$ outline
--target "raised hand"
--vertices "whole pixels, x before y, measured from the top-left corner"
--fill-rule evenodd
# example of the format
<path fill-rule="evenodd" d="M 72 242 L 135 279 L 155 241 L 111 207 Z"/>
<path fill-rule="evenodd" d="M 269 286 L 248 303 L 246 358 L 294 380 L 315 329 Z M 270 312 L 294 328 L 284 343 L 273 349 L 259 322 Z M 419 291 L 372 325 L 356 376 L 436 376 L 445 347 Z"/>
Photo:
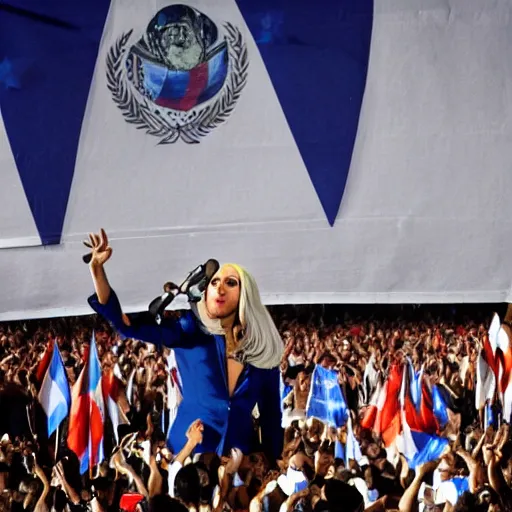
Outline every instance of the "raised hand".
<path fill-rule="evenodd" d="M 91 250 L 90 260 L 89 264 L 92 266 L 103 266 L 110 258 L 112 254 L 112 249 L 109 245 L 108 237 L 104 229 L 101 229 L 99 234 L 91 233 L 89 235 L 89 241 L 84 241 L 83 244 Z"/>
<path fill-rule="evenodd" d="M 199 420 L 195 420 L 190 426 L 186 434 L 187 439 L 191 442 L 197 445 L 202 443 L 203 439 L 203 434 L 204 428 L 203 423 Z"/>
<path fill-rule="evenodd" d="M 439 459 L 424 463 L 416 467 L 416 476 L 418 477 L 422 477 L 431 471 L 435 470 L 439 464 L 440 463 L 440 459 Z"/>
<path fill-rule="evenodd" d="M 482 451 L 483 455 L 483 459 L 486 466 L 489 466 L 492 461 L 493 463 L 495 456 L 495 451 L 496 447 L 492 444 L 485 444 Z"/>
<path fill-rule="evenodd" d="M 111 457 L 110 462 L 110 466 L 112 467 L 119 473 L 130 477 L 130 474 L 132 470 L 131 466 L 127 462 L 122 451 L 123 450 L 117 450 Z"/>

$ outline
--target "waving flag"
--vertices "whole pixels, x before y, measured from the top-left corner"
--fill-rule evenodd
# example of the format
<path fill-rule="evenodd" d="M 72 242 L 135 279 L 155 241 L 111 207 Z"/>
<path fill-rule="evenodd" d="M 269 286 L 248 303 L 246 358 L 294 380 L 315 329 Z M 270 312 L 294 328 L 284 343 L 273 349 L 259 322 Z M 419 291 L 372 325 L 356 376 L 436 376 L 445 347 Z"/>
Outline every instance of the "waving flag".
<path fill-rule="evenodd" d="M 36 376 L 37 382 L 41 384 L 46 374 L 51 362 L 52 358 L 54 344 L 54 340 L 50 339 L 47 344 L 47 346 L 40 361 L 36 371 Z"/>
<path fill-rule="evenodd" d="M 371 397 L 370 401 L 362 419 L 360 424 L 362 428 L 369 429 L 374 429 L 375 421 L 377 417 L 377 413 L 379 409 L 385 401 L 385 396 L 387 388 L 385 384 L 383 387 L 382 382 L 378 381 L 377 386 Z"/>
<path fill-rule="evenodd" d="M 408 461 L 409 467 L 413 469 L 420 465 L 440 458 L 447 449 L 449 445 L 449 440 L 438 436 L 415 431 L 411 431 L 410 435 L 412 450 L 404 453 Z"/>
<path fill-rule="evenodd" d="M 69 386 L 67 376 L 61 356 L 57 345 L 54 345 L 52 352 L 51 360 L 42 383 L 38 398 L 47 416 L 47 425 L 48 437 L 56 431 L 60 424 L 68 415 L 71 402 Z"/>
<path fill-rule="evenodd" d="M 105 408 L 103 400 L 101 374 L 101 367 L 98 355 L 94 334 L 93 335 L 90 351 L 89 358 L 88 390 L 90 411 L 89 416 L 89 464 L 91 468 L 100 463 L 104 460 L 103 445 Z"/>
<path fill-rule="evenodd" d="M 364 403 L 368 404 L 371 397 L 378 385 L 380 381 L 380 372 L 376 370 L 375 365 L 375 356 L 376 355 L 372 354 L 366 366 L 363 377 L 363 391 Z"/>
<path fill-rule="evenodd" d="M 502 410 L 504 421 L 510 421 L 512 414 L 512 346 L 510 341 L 511 333 L 509 326 L 501 323 L 499 316 L 495 313 L 488 330 L 488 336 L 485 337 L 483 347 L 479 352 L 477 363 L 477 371 L 475 405 L 477 409 L 482 409 L 485 405 L 485 413 L 488 421 L 496 421 L 496 416 L 492 411 L 496 392 L 502 406 Z"/>
<path fill-rule="evenodd" d="M 422 431 L 429 433 L 434 433 L 442 429 L 446 425 L 447 419 L 446 405 L 443 401 L 442 405 L 438 396 L 438 389 L 436 385 L 432 386 L 432 391 L 424 380 L 422 383 L 422 392 L 420 408 Z"/>
<path fill-rule="evenodd" d="M 436 459 L 441 456 L 449 445 L 449 440 L 426 432 L 411 428 L 408 422 L 406 413 L 407 393 L 407 374 L 404 370 L 399 398 L 400 406 L 401 430 L 399 435 L 396 438 L 396 445 L 399 451 L 404 454 L 411 469 L 415 469 L 417 466 Z"/>
<path fill-rule="evenodd" d="M 119 438 L 118 429 L 119 425 L 127 423 L 126 417 L 120 408 L 118 401 L 121 389 L 122 383 L 116 374 L 116 370 L 114 368 L 102 376 L 102 386 L 103 400 L 109 415 L 110 420 L 112 424 L 113 433 L 117 444 L 119 444 Z"/>
<path fill-rule="evenodd" d="M 434 385 L 432 391 L 432 396 L 433 402 L 432 406 L 433 408 L 433 412 L 441 428 L 444 428 L 447 424 L 449 420 L 447 409 L 448 409 L 448 406 L 439 387 L 436 385 Z"/>
<path fill-rule="evenodd" d="M 344 461 L 345 461 L 345 449 L 342 443 L 337 439 L 336 438 L 335 445 L 335 459 L 340 459 Z"/>
<path fill-rule="evenodd" d="M 422 395 L 422 388 L 423 366 L 417 373 L 415 370 L 412 361 L 408 357 L 407 362 L 409 373 L 409 377 L 410 397 L 413 403 L 417 410 L 421 409 L 420 408 Z"/>
<path fill-rule="evenodd" d="M 81 475 L 104 460 L 103 444 L 105 411 L 102 393 L 101 376 L 101 367 L 98 356 L 94 335 L 93 334 L 88 359 L 72 391 L 72 402 L 68 434 L 68 447 L 76 454 L 80 461 L 80 469 Z"/>
<path fill-rule="evenodd" d="M 494 315 L 482 348 L 479 352 L 477 363 L 477 371 L 475 405 L 479 410 L 486 406 L 486 412 L 494 402 L 496 389 L 502 406 L 504 421 L 509 421 L 512 415 L 512 346 L 510 342 L 510 326 L 502 324 L 498 315 Z"/>
<path fill-rule="evenodd" d="M 404 370 L 397 365 L 393 365 L 390 370 L 389 374 L 379 398 L 377 408 L 377 412 L 373 429 L 376 434 L 381 436 L 386 447 L 390 446 L 394 443 L 396 438 L 400 431 L 400 410 L 399 397 Z"/>
<path fill-rule="evenodd" d="M 407 422 L 411 429 L 427 433 L 434 433 L 439 430 L 439 423 L 434 412 L 434 406 L 432 392 L 427 383 L 423 378 L 423 368 L 418 372 L 415 371 L 411 361 L 408 359 L 406 365 L 406 373 L 403 374 L 406 379 L 406 386 L 407 390 L 404 397 L 404 409 Z"/>
<path fill-rule="evenodd" d="M 510 340 L 510 330 L 509 326 L 501 326 L 498 335 L 496 355 L 498 370 L 498 387 L 503 408 L 503 417 L 506 422 L 510 421 L 512 417 L 512 346 Z"/>
<path fill-rule="evenodd" d="M 481 410 L 487 402 L 493 402 L 496 388 L 496 377 L 494 369 L 494 357 L 491 352 L 492 359 L 489 362 L 489 354 L 484 349 L 480 349 L 478 355 L 477 361 L 476 376 L 475 405 L 477 410 Z"/>
<path fill-rule="evenodd" d="M 404 408 L 407 422 L 411 429 L 427 433 L 436 433 L 439 429 L 439 421 L 436 417 L 434 409 L 434 400 L 433 395 L 425 381 L 421 380 L 419 383 L 419 402 L 415 405 L 412 395 L 417 382 L 411 381 L 408 382 L 408 393 L 406 391 Z"/>
<path fill-rule="evenodd" d="M 484 341 L 484 348 L 486 352 L 486 359 L 489 363 L 494 362 L 494 356 L 499 343 L 498 340 L 501 327 L 501 322 L 498 314 L 495 313 L 492 320 L 488 330 L 488 335 Z"/>
<path fill-rule="evenodd" d="M 317 364 L 313 372 L 311 386 L 306 407 L 306 413 L 307 417 L 315 417 L 329 425 L 336 427 L 343 426 L 346 422 L 349 414 L 347 405 L 340 386 L 338 382 L 338 373 L 332 370 L 326 369 Z"/>

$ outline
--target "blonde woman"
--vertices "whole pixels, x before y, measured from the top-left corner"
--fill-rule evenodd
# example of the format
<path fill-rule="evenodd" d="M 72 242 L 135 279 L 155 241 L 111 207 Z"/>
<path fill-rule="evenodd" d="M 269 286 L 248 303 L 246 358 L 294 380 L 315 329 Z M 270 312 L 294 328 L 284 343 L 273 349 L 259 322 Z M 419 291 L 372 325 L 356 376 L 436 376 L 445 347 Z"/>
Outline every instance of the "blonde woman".
<path fill-rule="evenodd" d="M 89 303 L 94 310 L 110 321 L 123 336 L 174 349 L 183 385 L 183 398 L 176 418 L 168 436 L 168 446 L 177 454 L 187 442 L 186 433 L 189 426 L 198 417 L 204 424 L 203 442 L 198 448 L 202 453 L 215 452 L 220 455 L 228 453 L 234 447 L 247 454 L 257 449 L 258 439 L 253 427 L 252 412 L 257 404 L 259 412 L 263 449 L 273 461 L 280 456 L 283 438 L 281 419 L 279 383 L 279 367 L 284 347 L 280 336 L 267 310 L 263 304 L 254 278 L 243 268 L 234 264 L 225 265 L 212 277 L 200 302 L 192 306 L 192 310 L 184 313 L 179 320 L 163 320 L 160 325 L 150 323 L 134 324 L 123 314 L 118 298 L 107 281 L 104 265 L 113 254 L 106 234 L 102 229 L 99 235 L 90 234 L 92 256 L 89 265 L 96 293 L 89 298 Z"/>

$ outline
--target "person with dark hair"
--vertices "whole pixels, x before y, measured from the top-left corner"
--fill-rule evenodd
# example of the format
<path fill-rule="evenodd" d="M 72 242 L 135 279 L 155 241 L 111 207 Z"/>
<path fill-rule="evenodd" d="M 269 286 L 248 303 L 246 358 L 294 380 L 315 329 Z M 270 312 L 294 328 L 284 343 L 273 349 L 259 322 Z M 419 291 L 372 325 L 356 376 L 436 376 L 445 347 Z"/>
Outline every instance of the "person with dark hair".
<path fill-rule="evenodd" d="M 178 500 L 171 497 L 167 495 L 158 495 L 150 499 L 149 505 L 149 512 L 189 512 L 186 506 Z"/>
<path fill-rule="evenodd" d="M 483 502 L 479 502 L 478 496 L 467 491 L 462 494 L 453 508 L 453 512 L 487 512 L 489 509 L 489 504 L 487 501 Z"/>
<path fill-rule="evenodd" d="M 190 464 L 181 468 L 177 474 L 174 483 L 174 491 L 175 497 L 181 501 L 187 508 L 192 507 L 199 508 L 201 493 L 201 482 L 199 472 L 197 466 L 194 464 Z"/>
<path fill-rule="evenodd" d="M 365 507 L 363 497 L 355 487 L 334 479 L 330 479 L 325 482 L 324 490 L 325 498 L 327 502 L 330 512 L 363 512 Z"/>
<path fill-rule="evenodd" d="M 200 492 L 199 499 L 201 505 L 206 505 L 210 504 L 212 499 L 213 493 L 215 486 L 218 481 L 218 474 L 216 479 L 212 478 L 212 476 L 205 463 L 197 462 L 193 465 L 195 466 L 199 476 L 200 486 Z"/>

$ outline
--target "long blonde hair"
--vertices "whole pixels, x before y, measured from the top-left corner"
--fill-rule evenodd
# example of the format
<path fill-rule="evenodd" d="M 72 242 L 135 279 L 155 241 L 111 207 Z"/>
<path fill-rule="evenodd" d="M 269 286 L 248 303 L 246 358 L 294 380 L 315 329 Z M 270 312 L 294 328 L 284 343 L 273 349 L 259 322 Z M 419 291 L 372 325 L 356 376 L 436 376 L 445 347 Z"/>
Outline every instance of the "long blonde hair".
<path fill-rule="evenodd" d="M 238 317 L 243 336 L 237 351 L 244 361 L 256 367 L 266 369 L 273 368 L 280 365 L 284 349 L 284 345 L 280 335 L 267 309 L 262 302 L 258 287 L 254 278 L 246 269 L 236 264 L 224 264 L 222 268 L 229 266 L 235 269 L 239 275 L 241 283 L 238 310 Z M 219 319 L 212 319 L 208 314 L 206 306 L 205 293 L 202 298 L 193 309 L 207 331 L 211 334 L 225 334 L 225 330 L 221 326 Z"/>

